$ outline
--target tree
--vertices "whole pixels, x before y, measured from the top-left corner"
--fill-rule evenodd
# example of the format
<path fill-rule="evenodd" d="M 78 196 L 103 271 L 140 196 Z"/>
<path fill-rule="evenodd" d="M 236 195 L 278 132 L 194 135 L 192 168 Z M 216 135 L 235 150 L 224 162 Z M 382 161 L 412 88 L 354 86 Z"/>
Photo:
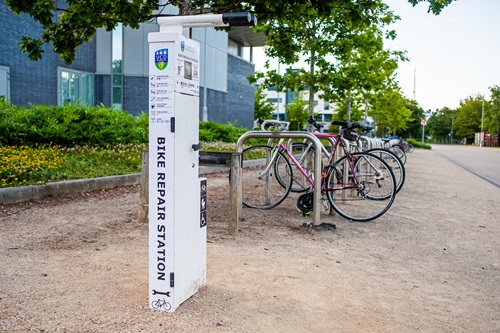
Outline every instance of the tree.
<path fill-rule="evenodd" d="M 294 130 L 301 131 L 304 127 L 307 122 L 308 118 L 308 107 L 307 109 L 308 102 L 303 99 L 303 94 L 299 93 L 297 97 L 293 101 L 292 103 L 286 106 L 287 114 L 287 118 L 290 123 L 289 129 Z"/>
<path fill-rule="evenodd" d="M 460 102 L 460 106 L 457 110 L 456 117 L 454 121 L 454 128 L 456 131 L 456 138 L 466 138 L 472 140 L 474 139 L 475 133 L 480 132 L 481 128 L 482 109 L 483 103 L 483 97 L 478 95 L 476 96 L 470 96 Z"/>
<path fill-rule="evenodd" d="M 38 60 L 42 58 L 44 45 L 52 44 L 53 49 L 67 63 L 74 61 L 76 51 L 80 45 L 91 40 L 97 28 L 104 28 L 111 32 L 119 22 L 136 29 L 140 23 L 153 18 L 153 11 L 158 9 L 158 0 L 77 0 L 67 1 L 64 6 L 56 7 L 63 1 L 45 0 L 38 0 L 34 2 L 22 0 L 5 0 L 7 5 L 16 14 L 26 13 L 42 26 L 43 32 L 39 38 L 23 37 L 20 44 L 22 51 L 28 53 L 31 60 Z M 213 0 L 209 1 L 201 0 L 171 0 L 166 3 L 179 7 L 179 15 L 188 15 L 206 13 L 218 13 L 244 11 L 249 11 L 255 14 L 259 20 L 265 21 L 272 18 L 288 18 L 293 16 L 299 21 L 301 16 L 315 10 L 320 13 L 330 13 L 337 10 L 341 10 L 347 12 L 353 22 L 369 22 L 372 18 L 366 14 L 368 9 L 375 7 L 382 0 L 329 0 L 325 1 L 299 0 L 294 1 L 282 0 L 237 0 L 233 1 L 221 0 Z M 414 6 L 420 2 L 427 2 L 429 6 L 429 11 L 438 15 L 442 9 L 454 0 L 407 0 Z"/>
<path fill-rule="evenodd" d="M 375 1 L 371 7 L 363 9 L 362 14 L 371 19 L 362 21 L 353 19 L 350 8 L 336 8 L 328 12 L 323 12 L 313 9 L 297 18 L 294 14 L 286 18 L 279 17 L 266 20 L 257 30 L 265 33 L 268 38 L 266 54 L 270 57 L 277 58 L 280 63 L 294 65 L 301 57 L 309 64 L 308 68 L 296 70 L 289 68 L 284 76 L 272 69 L 264 73 L 257 73 L 252 79 L 264 78 L 264 86 L 276 86 L 278 91 L 288 90 L 297 91 L 309 90 L 309 115 L 312 116 L 314 111 L 314 95 L 321 91 L 320 97 L 326 100 L 338 102 L 349 97 L 346 119 L 350 120 L 350 106 L 353 91 L 370 91 L 375 89 L 391 76 L 397 67 L 399 52 L 387 51 L 383 49 L 383 27 L 393 22 L 396 18 L 386 5 L 381 1 Z M 396 35 L 390 31 L 387 35 L 392 38 Z M 269 61 L 265 65 L 269 69 Z"/>
<path fill-rule="evenodd" d="M 273 112 L 275 108 L 273 104 L 267 100 L 267 96 L 263 92 L 263 86 L 259 85 L 256 90 L 254 100 L 255 101 L 254 106 L 254 118 L 257 119 L 259 118 L 264 120 L 267 119 L 271 119 Z"/>
<path fill-rule="evenodd" d="M 457 111 L 446 107 L 439 110 L 432 114 L 428 121 L 426 128 L 428 132 L 432 137 L 434 142 L 441 143 L 445 143 L 449 142 L 451 132 L 452 124 L 452 119 L 456 117 Z M 454 129 L 456 129 L 456 122 L 454 122 Z"/>
<path fill-rule="evenodd" d="M 407 100 L 406 106 L 411 112 L 410 120 L 406 123 L 407 129 L 401 132 L 401 136 L 407 138 L 417 138 L 421 135 L 421 131 L 422 131 L 420 122 L 424 117 L 424 110 L 419 106 L 417 101 L 413 100 Z"/>
<path fill-rule="evenodd" d="M 383 26 L 395 20 L 390 11 L 381 20 L 381 25 L 354 28 L 350 30 L 341 51 L 336 60 L 337 74 L 333 78 L 332 84 L 323 88 L 326 92 L 324 96 L 337 104 L 346 101 L 347 109 L 346 120 L 353 120 L 351 110 L 357 98 L 359 103 L 366 104 L 378 96 L 378 92 L 390 89 L 399 89 L 395 80 L 395 74 L 399 61 L 407 60 L 404 52 L 396 51 L 391 51 L 384 49 L 384 38 L 393 39 L 396 35 L 394 31 L 388 32 L 386 37 L 383 36 Z"/>
<path fill-rule="evenodd" d="M 500 133 L 500 86 L 497 85 L 490 87 L 491 95 L 491 100 L 489 103 L 485 103 L 484 118 L 484 130 L 491 134 L 496 134 Z"/>
<path fill-rule="evenodd" d="M 411 119 L 411 112 L 407 107 L 407 101 L 398 89 L 389 89 L 377 93 L 372 102 L 372 109 L 370 113 L 375 120 L 377 128 L 377 135 L 384 136 L 387 134 L 397 135 L 399 130 L 404 130 L 407 128 L 407 124 Z"/>
<path fill-rule="evenodd" d="M 343 121 L 347 121 L 348 108 L 350 108 L 350 114 L 351 112 L 350 121 L 359 121 L 363 119 L 364 114 L 363 105 L 362 101 L 358 98 L 353 98 L 349 106 L 347 99 L 342 100 L 336 103 L 336 114 L 333 115 L 334 120 Z"/>

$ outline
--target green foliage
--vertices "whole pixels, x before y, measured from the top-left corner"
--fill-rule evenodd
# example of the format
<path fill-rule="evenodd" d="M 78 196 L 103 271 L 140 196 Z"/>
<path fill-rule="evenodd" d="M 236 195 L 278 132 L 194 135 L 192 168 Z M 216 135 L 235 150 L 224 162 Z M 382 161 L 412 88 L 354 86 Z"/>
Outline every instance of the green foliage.
<path fill-rule="evenodd" d="M 416 148 L 431 149 L 433 148 L 428 144 L 422 142 L 415 139 L 407 139 L 406 141 L 410 144 L 414 146 Z"/>
<path fill-rule="evenodd" d="M 429 7 L 428 12 L 431 12 L 435 14 L 439 14 L 442 10 L 442 9 L 456 0 L 429 0 Z M 407 0 L 414 6 L 421 2 L 426 2 L 426 0 Z"/>
<path fill-rule="evenodd" d="M 3 99 L 0 99 L 0 146 L 8 145 L 13 146 L 34 146 L 38 144 L 55 145 L 67 147 L 78 145 L 105 146 L 109 144 L 144 143 L 148 141 L 148 115 L 144 114 L 135 117 L 124 111 L 115 110 L 101 106 L 93 107 L 78 105 L 53 106 L 37 105 L 32 104 L 27 109 L 10 104 Z"/>
<path fill-rule="evenodd" d="M 439 110 L 432 114 L 428 121 L 425 131 L 429 133 L 432 137 L 434 142 L 439 143 L 449 143 L 450 134 L 452 125 L 452 119 L 456 117 L 456 111 L 445 107 Z M 458 137 L 455 134 L 454 137 Z M 456 125 L 456 122 L 453 123 Z M 456 126 L 453 127 L 456 129 Z"/>
<path fill-rule="evenodd" d="M 264 86 L 276 86 L 279 91 L 287 90 L 296 91 L 308 90 L 311 96 L 318 92 L 323 99 L 340 104 L 380 89 L 391 80 L 399 60 L 405 60 L 404 53 L 385 50 L 383 45 L 384 35 L 392 39 L 395 35 L 394 31 L 384 34 L 385 27 L 397 18 L 382 1 L 378 1 L 369 6 L 358 6 L 357 13 L 371 19 L 359 21 L 349 5 L 340 6 L 331 11 L 321 12 L 312 9 L 299 17 L 292 15 L 285 18 L 279 17 L 265 21 L 257 30 L 264 32 L 268 37 L 267 55 L 278 59 L 280 63 L 292 65 L 302 58 L 310 65 L 307 69 L 302 68 L 298 70 L 287 69 L 286 74 L 282 76 L 272 69 L 266 73 L 258 73 L 250 80 L 264 79 Z M 351 109 L 347 107 L 346 120 L 351 120 Z M 309 107 L 309 116 L 313 113 L 313 103 Z"/>
<path fill-rule="evenodd" d="M 363 119 L 364 112 L 362 109 L 363 105 L 359 99 L 356 98 L 351 100 L 351 112 L 350 121 L 359 121 Z M 347 118 L 348 108 L 348 101 L 349 100 L 345 99 L 336 104 L 337 108 L 337 113 L 333 115 L 334 120 L 343 121 L 347 121 L 348 117 Z"/>
<path fill-rule="evenodd" d="M 407 138 L 418 138 L 421 134 L 421 126 L 420 121 L 425 117 L 423 109 L 418 105 L 417 101 L 413 100 L 407 100 L 406 104 L 406 108 L 410 110 L 411 112 L 410 120 L 406 123 L 407 127 L 405 130 L 400 131 L 400 136 Z"/>
<path fill-rule="evenodd" d="M 460 106 L 456 109 L 456 116 L 454 122 L 454 127 L 456 130 L 455 138 L 462 138 L 473 139 L 476 133 L 481 131 L 482 112 L 483 102 L 483 97 L 478 95 L 476 96 L 470 96 L 460 102 Z"/>
<path fill-rule="evenodd" d="M 500 133 L 500 86 L 496 85 L 490 88 L 491 94 L 491 102 L 485 103 L 484 118 L 484 130 L 491 134 L 495 134 Z"/>
<path fill-rule="evenodd" d="M 153 10 L 159 6 L 157 0 L 134 1 L 124 0 L 104 0 L 100 1 L 82 0 L 68 1 L 63 8 L 56 8 L 54 4 L 61 3 L 50 0 L 39 0 L 34 3 L 22 0 L 5 0 L 7 4 L 15 14 L 27 13 L 42 25 L 43 33 L 41 38 L 23 37 L 20 44 L 22 50 L 28 53 L 31 60 L 40 60 L 43 53 L 43 44 L 51 44 L 55 52 L 68 64 L 72 63 L 75 59 L 75 51 L 84 43 L 90 41 L 98 28 L 104 28 L 110 32 L 120 21 L 125 26 L 129 26 L 133 28 L 138 28 L 140 23 L 150 18 Z"/>
<path fill-rule="evenodd" d="M 97 28 L 104 28 L 111 32 L 120 21 L 125 26 L 137 28 L 140 22 L 146 21 L 152 17 L 153 10 L 158 9 L 158 0 L 77 0 L 67 1 L 62 8 L 56 8 L 55 4 L 63 3 L 50 0 L 39 0 L 35 2 L 22 0 L 5 0 L 6 5 L 16 14 L 26 13 L 42 26 L 43 32 L 41 38 L 23 37 L 21 43 L 21 50 L 27 52 L 31 60 L 38 60 L 42 57 L 44 44 L 51 45 L 56 53 L 68 64 L 74 61 L 76 50 L 84 43 L 90 41 Z M 170 0 L 165 5 L 177 6 L 181 15 L 246 11 L 250 11 L 257 15 L 258 19 L 263 22 L 272 19 L 295 19 L 297 24 L 301 24 L 301 18 L 307 15 L 322 13 L 327 16 L 340 11 L 354 24 L 369 23 L 376 19 L 382 0 L 335 0 L 321 1 L 299 0 L 291 2 L 287 0 L 257 0 L 239 1 L 213 0 L 209 1 L 203 0 L 194 1 L 186 0 Z M 442 8 L 455 0 L 407 0 L 414 5 L 420 2 L 428 2 L 433 13 L 438 15 Z"/>
<path fill-rule="evenodd" d="M 372 99 L 372 109 L 369 115 L 373 116 L 377 125 L 377 135 L 382 137 L 388 134 L 397 135 L 399 130 L 404 130 L 407 128 L 407 124 L 411 119 L 412 112 L 407 107 L 407 100 L 402 96 L 400 91 L 395 89 L 388 89 L 378 92 Z"/>
<path fill-rule="evenodd" d="M 34 148 L 23 146 L 18 147 L 0 147 L 0 178 L 0 187 L 7 187 L 33 184 L 43 180 L 49 179 L 51 172 L 58 169 L 65 160 L 65 155 L 56 148 L 47 147 Z"/>
<path fill-rule="evenodd" d="M 298 94 L 298 95 L 291 104 L 287 105 L 286 110 L 287 108 L 288 120 L 290 123 L 289 130 L 296 131 L 301 131 L 304 127 L 307 122 L 308 116 L 308 111 L 307 107 L 308 103 L 307 101 L 303 100 L 303 94 Z"/>
<path fill-rule="evenodd" d="M 41 146 L 31 147 L 22 146 L 14 147 L 8 146 L 0 147 L 0 163 L 2 167 L 0 171 L 0 188 L 27 185 L 38 185 L 56 181 L 99 177 L 135 173 L 140 172 L 142 167 L 142 151 L 147 148 L 147 144 L 118 144 L 105 147 L 98 147 L 78 146 L 70 148 Z"/>
<path fill-rule="evenodd" d="M 221 124 L 210 121 L 205 122 L 200 122 L 199 128 L 200 140 L 205 142 L 218 141 L 222 142 L 231 143 L 236 142 L 242 134 L 248 131 L 246 128 L 238 127 L 236 122 L 232 122 L 227 124 Z"/>
<path fill-rule="evenodd" d="M 259 85 L 256 90 L 254 100 L 254 119 L 272 119 L 272 113 L 275 109 L 274 104 L 268 101 L 266 96 L 263 92 L 263 86 Z"/>

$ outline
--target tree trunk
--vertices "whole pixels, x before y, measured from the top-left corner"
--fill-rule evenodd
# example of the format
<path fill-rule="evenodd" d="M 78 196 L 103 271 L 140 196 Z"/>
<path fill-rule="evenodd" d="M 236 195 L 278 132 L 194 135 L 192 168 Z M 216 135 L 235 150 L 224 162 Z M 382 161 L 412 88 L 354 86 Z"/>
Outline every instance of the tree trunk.
<path fill-rule="evenodd" d="M 314 88 L 312 83 L 310 83 L 309 88 L 309 104 L 308 113 L 309 117 L 313 117 L 314 119 L 314 95 L 315 93 Z M 315 66 L 315 52 L 314 47 L 311 51 L 310 56 L 310 66 L 309 71 L 312 78 L 314 76 Z M 313 20 L 313 30 L 312 28 L 313 33 L 311 36 L 312 41 L 311 41 L 314 46 L 315 40 L 315 24 Z M 307 130 L 310 132 L 314 132 L 314 129 L 315 130 L 311 124 L 307 124 Z"/>
<path fill-rule="evenodd" d="M 351 90 L 349 90 L 348 93 L 347 110 L 347 121 L 350 121 L 351 119 L 351 103 L 352 97 Z"/>

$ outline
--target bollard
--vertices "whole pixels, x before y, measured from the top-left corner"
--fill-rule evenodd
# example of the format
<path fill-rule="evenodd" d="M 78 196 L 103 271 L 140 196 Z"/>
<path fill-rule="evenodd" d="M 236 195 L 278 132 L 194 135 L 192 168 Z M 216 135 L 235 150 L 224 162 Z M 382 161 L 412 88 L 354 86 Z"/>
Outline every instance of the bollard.
<path fill-rule="evenodd" d="M 241 187 L 242 171 L 242 152 L 238 153 L 233 153 L 231 157 L 230 182 L 230 193 L 235 194 L 230 196 L 230 209 L 228 229 L 228 233 L 231 235 L 236 235 L 238 231 L 238 224 L 240 219 L 242 206 L 241 208 L 242 185 Z"/>

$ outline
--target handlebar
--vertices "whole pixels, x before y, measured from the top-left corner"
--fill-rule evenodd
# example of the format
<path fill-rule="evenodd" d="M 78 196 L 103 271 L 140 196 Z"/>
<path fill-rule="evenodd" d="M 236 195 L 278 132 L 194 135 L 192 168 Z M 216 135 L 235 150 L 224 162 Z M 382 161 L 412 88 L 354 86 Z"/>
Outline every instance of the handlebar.
<path fill-rule="evenodd" d="M 312 125 L 319 131 L 325 126 L 321 124 L 319 124 L 314 120 L 312 116 L 310 116 L 308 120 L 308 123 Z"/>
<path fill-rule="evenodd" d="M 254 130 L 259 128 L 259 126 L 262 131 L 267 131 L 273 128 L 279 130 L 287 130 L 290 123 L 289 122 L 270 119 L 266 120 L 261 120 L 263 119 L 259 118 L 255 120 L 254 125 Z"/>
<path fill-rule="evenodd" d="M 363 133 L 366 133 L 370 131 L 375 129 L 373 126 L 365 125 L 358 122 L 354 122 L 336 121 L 332 121 L 331 125 L 337 125 L 341 127 L 341 128 L 352 129 L 360 128 Z"/>

